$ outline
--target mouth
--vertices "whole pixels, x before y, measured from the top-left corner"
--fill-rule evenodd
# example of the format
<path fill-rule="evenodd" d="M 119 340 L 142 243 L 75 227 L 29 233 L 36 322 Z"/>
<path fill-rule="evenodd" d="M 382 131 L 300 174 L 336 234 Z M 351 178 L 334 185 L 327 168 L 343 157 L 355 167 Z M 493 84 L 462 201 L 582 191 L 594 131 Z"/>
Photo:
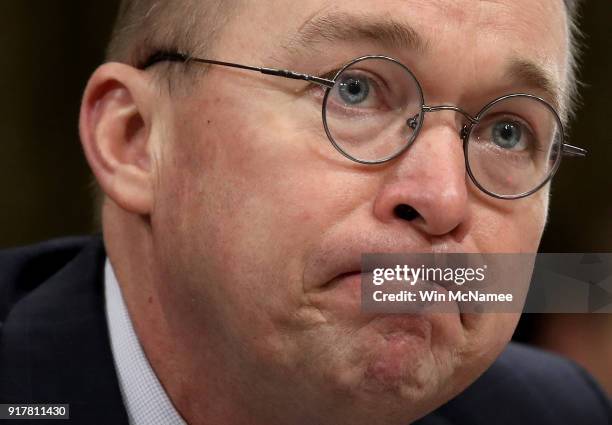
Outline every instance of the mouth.
<path fill-rule="evenodd" d="M 426 340 L 430 337 L 431 323 L 426 319 L 427 313 L 424 308 L 420 307 L 416 311 L 408 313 L 377 313 L 361 311 L 362 292 L 362 280 L 367 278 L 371 285 L 372 271 L 353 270 L 338 275 L 319 288 L 319 296 L 324 297 L 329 303 L 333 299 L 345 305 L 352 305 L 360 310 L 360 315 L 365 322 L 369 322 L 390 344 L 402 340 L 408 335 Z M 422 282 L 437 287 L 442 291 L 447 291 L 434 283 Z"/>
<path fill-rule="evenodd" d="M 436 312 L 436 306 L 415 306 L 414 310 L 397 312 L 368 310 L 363 303 L 362 280 L 367 279 L 371 285 L 373 270 L 361 270 L 361 264 L 354 263 L 343 270 L 311 289 L 308 293 L 310 303 L 346 327 L 352 329 L 351 333 L 359 333 L 370 343 L 375 345 L 381 354 L 389 357 L 389 362 L 397 358 L 414 356 L 419 350 L 428 348 L 435 341 L 447 338 L 453 339 L 462 334 L 464 327 L 464 318 L 460 311 L 456 311 L 451 314 L 440 314 Z M 416 283 L 423 289 L 434 288 L 440 292 L 447 292 L 441 282 L 421 282 Z"/>
<path fill-rule="evenodd" d="M 424 299 L 420 297 L 419 291 L 425 292 L 429 291 L 442 294 L 447 300 L 451 284 L 445 281 L 426 281 L 420 280 L 413 286 L 401 288 L 417 293 L 415 301 L 395 302 L 390 301 L 372 308 L 373 304 L 363 298 L 373 295 L 373 291 L 368 291 L 367 287 L 372 288 L 372 271 L 351 270 L 337 275 L 325 284 L 318 287 L 313 295 L 320 305 L 355 318 L 364 325 L 369 322 L 377 323 L 388 342 L 398 338 L 402 342 L 406 335 L 426 339 L 431 336 L 420 327 L 430 325 L 428 321 L 453 323 L 456 319 L 462 328 L 468 327 L 469 317 L 461 310 L 461 303 L 454 301 L 452 303 L 444 302 L 439 299 Z M 366 287 L 362 284 L 362 279 L 368 279 L 364 282 Z"/>
<path fill-rule="evenodd" d="M 327 292 L 332 293 L 337 292 L 341 292 L 343 296 L 352 297 L 350 298 L 356 297 L 361 298 L 361 289 L 363 276 L 364 274 L 358 270 L 345 272 L 338 275 L 323 285 L 318 288 L 318 292 Z"/>
<path fill-rule="evenodd" d="M 320 289 L 325 290 L 333 289 L 342 284 L 349 284 L 354 285 L 356 280 L 360 282 L 365 281 L 363 282 L 369 285 L 373 285 L 373 277 L 374 267 L 370 267 L 364 270 L 359 269 L 341 273 L 337 275 L 333 278 L 320 286 Z M 435 279 L 435 278 L 426 280 L 419 277 L 417 280 L 411 283 L 401 282 L 397 280 L 390 280 L 385 283 L 401 283 L 409 289 L 440 290 L 446 292 L 454 287 L 452 281 L 440 279 Z"/>
<path fill-rule="evenodd" d="M 344 272 L 339 274 L 321 286 L 321 290 L 332 290 L 341 285 L 354 285 L 357 283 L 361 284 L 362 278 L 367 277 L 367 275 L 373 273 L 359 270 L 351 270 L 353 271 Z"/>

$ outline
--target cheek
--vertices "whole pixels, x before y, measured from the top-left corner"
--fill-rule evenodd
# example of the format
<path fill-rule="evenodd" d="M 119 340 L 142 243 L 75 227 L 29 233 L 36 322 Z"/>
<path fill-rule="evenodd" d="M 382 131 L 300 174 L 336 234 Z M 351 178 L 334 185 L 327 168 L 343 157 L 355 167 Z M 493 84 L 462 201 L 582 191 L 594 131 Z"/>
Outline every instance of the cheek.
<path fill-rule="evenodd" d="M 474 243 L 479 252 L 490 253 L 506 253 L 537 252 L 546 221 L 548 206 L 548 189 L 544 189 L 526 198 L 509 201 L 495 201 L 487 200 L 480 204 L 476 204 L 472 207 L 473 221 L 471 232 Z"/>
<path fill-rule="evenodd" d="M 161 193 L 155 218 L 158 228 L 175 273 L 183 281 L 189 281 L 193 296 L 247 301 L 227 303 L 222 307 L 224 316 L 251 316 L 262 321 L 281 321 L 290 310 L 296 310 L 302 302 L 302 280 L 305 258 L 325 230 L 333 225 L 341 215 L 352 208 L 341 176 L 331 174 L 329 164 L 312 159 L 313 137 L 319 137 L 322 147 L 329 148 L 324 138 L 311 129 L 298 129 L 289 121 L 280 119 L 262 107 L 256 114 L 243 105 L 239 108 L 221 102 L 214 105 L 201 105 L 193 109 L 214 111 L 197 120 L 186 111 L 179 112 L 184 118 L 176 123 L 172 140 L 162 159 Z M 235 117 L 230 125 L 218 125 L 228 116 Z M 213 283 L 212 287 L 202 288 L 202 282 Z M 265 317 L 257 313 L 265 310 Z"/>
<path fill-rule="evenodd" d="M 474 208 L 474 224 L 471 232 L 474 244 L 481 253 L 536 253 L 539 245 L 546 220 L 549 194 L 548 187 L 530 197 L 498 204 L 484 203 Z M 466 364 L 472 362 L 475 369 L 488 364 L 486 359 L 493 360 L 512 336 L 520 315 L 519 313 L 493 313 L 481 314 L 465 313 L 462 318 L 467 343 L 463 345 L 462 362 Z M 514 280 L 501 284 L 500 292 L 518 291 L 517 282 Z M 521 259 L 526 257 L 517 257 L 517 264 L 523 264 Z M 525 286 L 530 282 L 526 277 Z M 518 273 L 511 276 L 523 275 Z"/>
<path fill-rule="evenodd" d="M 270 110 L 257 103 L 253 105 L 220 105 L 210 119 L 213 123 L 208 130 L 203 126 L 191 158 L 206 158 L 192 168 L 191 181 L 184 183 L 197 188 L 197 197 L 190 196 L 191 210 L 202 210 L 199 220 L 213 221 L 216 227 L 223 230 L 223 236 L 219 241 L 229 256 L 238 251 L 253 257 L 281 262 L 292 261 L 300 262 L 318 237 L 351 207 L 353 202 L 346 192 L 345 177 L 333 171 L 328 162 L 312 159 L 323 150 L 332 150 L 322 130 L 320 120 L 315 128 L 299 126 L 285 115 L 279 116 L 278 109 Z M 230 126 L 214 125 L 228 116 L 236 117 Z"/>
<path fill-rule="evenodd" d="M 472 382 L 474 378 L 484 372 L 503 350 L 511 338 L 520 316 L 518 313 L 492 313 L 488 314 L 463 314 L 465 342 L 456 352 L 456 362 L 461 365 L 456 371 L 458 381 Z"/>
<path fill-rule="evenodd" d="M 517 244 L 521 252 L 537 252 L 545 226 L 548 212 L 549 196 L 549 190 L 546 188 L 532 196 L 519 201 L 513 211 L 513 216 L 515 224 L 514 229 L 514 238 L 519 240 Z"/>

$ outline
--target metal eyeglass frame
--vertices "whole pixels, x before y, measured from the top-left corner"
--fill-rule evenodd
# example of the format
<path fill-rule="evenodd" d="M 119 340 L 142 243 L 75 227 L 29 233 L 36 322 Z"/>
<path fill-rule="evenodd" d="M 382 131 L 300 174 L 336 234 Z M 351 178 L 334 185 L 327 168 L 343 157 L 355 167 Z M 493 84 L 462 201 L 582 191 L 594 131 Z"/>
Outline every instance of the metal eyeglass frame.
<path fill-rule="evenodd" d="M 419 81 L 410 69 L 396 59 L 382 55 L 366 55 L 351 60 L 340 69 L 331 80 L 320 77 L 283 69 L 260 67 L 195 57 L 176 52 L 157 52 L 148 58 L 140 68 L 144 70 L 160 62 L 177 62 L 188 63 L 192 62 L 223 66 L 259 72 L 262 74 L 312 82 L 325 88 L 322 110 L 322 118 L 325 132 L 332 145 L 345 157 L 355 162 L 368 165 L 381 164 L 395 159 L 407 150 L 417 138 L 426 112 L 447 111 L 452 111 L 462 114 L 468 121 L 460 131 L 460 137 L 463 143 L 466 170 L 473 183 L 483 192 L 495 198 L 508 200 L 522 198 L 533 194 L 550 181 L 560 166 L 562 156 L 585 157 L 588 151 L 564 142 L 564 128 L 558 113 L 547 101 L 534 95 L 523 93 L 516 93 L 502 96 L 486 104 L 476 116 L 472 116 L 457 106 L 449 105 L 430 106 L 425 103 L 423 91 Z M 359 62 L 368 59 L 381 59 L 388 60 L 402 67 L 412 77 L 418 88 L 421 99 L 421 111 L 416 115 L 407 119 L 406 124 L 415 131 L 404 147 L 389 156 L 379 160 L 363 160 L 352 156 L 343 150 L 334 139 L 328 127 L 326 115 L 327 99 L 339 76 L 349 67 Z M 561 151 L 547 177 L 533 189 L 517 195 L 502 195 L 489 191 L 480 184 L 473 174 L 469 164 L 467 151 L 469 138 L 473 127 L 479 122 L 485 112 L 499 102 L 511 98 L 531 98 L 541 103 L 551 111 L 556 119 L 560 129 L 562 139 L 561 144 Z"/>

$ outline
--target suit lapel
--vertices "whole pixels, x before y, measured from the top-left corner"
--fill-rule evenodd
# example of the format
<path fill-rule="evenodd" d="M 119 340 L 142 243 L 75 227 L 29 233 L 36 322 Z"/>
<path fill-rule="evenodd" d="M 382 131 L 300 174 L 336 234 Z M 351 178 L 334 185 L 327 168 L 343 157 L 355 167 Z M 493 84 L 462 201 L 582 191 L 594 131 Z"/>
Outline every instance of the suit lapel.
<path fill-rule="evenodd" d="M 120 392 L 111 351 L 104 307 L 103 269 L 105 254 L 102 241 L 97 237 L 88 242 L 77 255 L 55 274 L 20 300 L 10 312 L 3 327 L 0 349 L 0 363 L 1 367 L 0 398 L 2 402 L 37 403 L 69 403 L 71 423 L 96 424 L 129 424 Z"/>

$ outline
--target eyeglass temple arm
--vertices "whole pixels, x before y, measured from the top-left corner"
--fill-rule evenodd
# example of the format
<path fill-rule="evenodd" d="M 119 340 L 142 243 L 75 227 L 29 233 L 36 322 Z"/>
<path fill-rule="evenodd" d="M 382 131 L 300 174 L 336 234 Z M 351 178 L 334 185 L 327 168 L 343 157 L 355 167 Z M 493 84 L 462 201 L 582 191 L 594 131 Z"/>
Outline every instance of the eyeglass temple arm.
<path fill-rule="evenodd" d="M 568 156 L 577 157 L 586 157 L 588 150 L 564 143 L 562 147 L 562 151 L 564 155 Z"/>
<path fill-rule="evenodd" d="M 145 69 L 157 63 L 164 61 L 183 62 L 183 63 L 194 62 L 204 63 L 230 67 L 248 70 L 255 71 L 268 75 L 277 76 L 285 78 L 308 81 L 330 88 L 334 87 L 334 81 L 310 75 L 294 72 L 289 70 L 250 66 L 227 62 L 212 60 L 190 57 L 184 54 L 176 53 L 159 52 L 150 57 L 140 69 Z"/>

